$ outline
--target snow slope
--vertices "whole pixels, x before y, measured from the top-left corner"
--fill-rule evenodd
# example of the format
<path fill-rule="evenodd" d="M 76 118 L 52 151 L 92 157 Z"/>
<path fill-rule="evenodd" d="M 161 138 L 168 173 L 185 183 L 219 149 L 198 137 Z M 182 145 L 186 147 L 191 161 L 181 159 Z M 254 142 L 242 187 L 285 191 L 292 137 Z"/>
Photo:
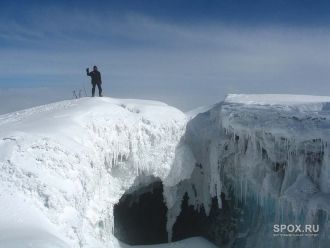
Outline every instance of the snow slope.
<path fill-rule="evenodd" d="M 79 100 L 64 101 L 0 116 L 0 247 L 116 247 L 118 242 L 112 237 L 113 219 L 113 208 L 125 191 L 132 187 L 147 183 L 156 178 L 163 179 L 167 176 L 172 164 L 175 148 L 185 129 L 186 116 L 178 110 L 160 102 L 137 100 L 119 100 L 107 98 L 84 98 Z"/>
<path fill-rule="evenodd" d="M 228 95 L 225 101 L 216 105 L 210 110 L 199 114 L 188 123 L 186 132 L 178 146 L 174 166 L 164 183 L 168 210 L 168 230 L 170 239 L 173 226 L 181 210 L 181 201 L 186 192 L 189 197 L 189 204 L 198 209 L 203 208 L 208 215 L 211 205 L 214 196 L 218 201 L 218 205 L 222 206 L 221 192 L 225 192 L 226 202 L 233 210 L 232 222 L 222 227 L 222 235 L 230 238 L 232 247 L 325 247 L 330 239 L 330 167 L 329 160 L 330 122 L 330 97 L 287 95 Z M 306 236 L 286 238 L 273 236 L 273 224 L 320 224 L 320 230 L 314 239 Z M 223 237 L 215 236 L 215 242 L 220 244 Z"/>

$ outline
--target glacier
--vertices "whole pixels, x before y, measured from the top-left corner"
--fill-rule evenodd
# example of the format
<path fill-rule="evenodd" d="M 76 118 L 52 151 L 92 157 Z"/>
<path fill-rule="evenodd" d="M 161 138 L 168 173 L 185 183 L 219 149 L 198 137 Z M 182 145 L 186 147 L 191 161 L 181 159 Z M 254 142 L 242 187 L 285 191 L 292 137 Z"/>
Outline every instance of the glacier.
<path fill-rule="evenodd" d="M 172 229 L 181 211 L 181 201 L 186 194 L 189 199 L 188 203 L 198 211 L 204 211 L 209 214 L 213 205 L 211 200 L 216 198 L 219 209 L 224 203 L 232 209 L 223 214 L 231 214 L 231 219 L 223 222 L 218 221 L 218 234 L 213 234 L 211 238 L 218 246 L 227 245 L 234 247 L 325 247 L 330 238 L 329 219 L 328 215 L 330 208 L 329 145 L 330 120 L 329 115 L 329 97 L 300 96 L 292 95 L 228 95 L 225 100 L 204 113 L 200 113 L 187 124 L 186 132 L 178 146 L 175 161 L 178 161 L 164 182 L 168 213 L 167 227 L 170 240 L 172 236 Z M 278 224 L 295 225 L 305 225 L 318 224 L 319 231 L 312 237 L 300 233 L 289 237 L 275 235 L 273 226 Z M 220 215 L 214 215 L 215 219 L 225 219 Z"/>
<path fill-rule="evenodd" d="M 178 242 L 155 245 L 150 247 L 264 247 L 323 247 L 330 238 L 329 214 L 330 206 L 330 168 L 329 163 L 330 97 L 291 95 L 232 95 L 227 96 L 225 100 L 212 106 L 199 108 L 186 114 L 175 108 L 156 101 L 103 98 L 86 98 L 64 101 L 7 114 L 0 116 L 0 247 L 26 247 L 26 243 L 33 247 L 131 247 L 114 237 L 114 208 L 124 196 L 160 181 L 163 187 L 163 196 L 167 211 L 166 229 L 169 241 L 174 240 Z M 207 235 L 200 234 L 212 242 L 196 237 L 178 241 L 175 237 L 175 226 L 185 210 L 184 202 L 197 212 L 201 212 L 210 217 L 206 223 Z M 316 224 L 320 226 L 318 232 L 312 237 L 306 235 L 276 236 L 272 227 L 276 224 L 291 224 L 295 225 Z"/>

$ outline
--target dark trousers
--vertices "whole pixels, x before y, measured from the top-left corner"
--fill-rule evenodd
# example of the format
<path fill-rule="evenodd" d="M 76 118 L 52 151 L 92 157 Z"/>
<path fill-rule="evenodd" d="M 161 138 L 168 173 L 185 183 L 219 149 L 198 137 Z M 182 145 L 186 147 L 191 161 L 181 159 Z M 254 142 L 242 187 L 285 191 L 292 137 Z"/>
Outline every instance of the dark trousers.
<path fill-rule="evenodd" d="M 95 94 L 95 86 L 97 85 L 99 93 L 99 96 L 102 96 L 102 88 L 100 83 L 95 84 L 94 82 L 92 85 L 93 86 L 92 89 L 92 95 L 94 98 Z"/>

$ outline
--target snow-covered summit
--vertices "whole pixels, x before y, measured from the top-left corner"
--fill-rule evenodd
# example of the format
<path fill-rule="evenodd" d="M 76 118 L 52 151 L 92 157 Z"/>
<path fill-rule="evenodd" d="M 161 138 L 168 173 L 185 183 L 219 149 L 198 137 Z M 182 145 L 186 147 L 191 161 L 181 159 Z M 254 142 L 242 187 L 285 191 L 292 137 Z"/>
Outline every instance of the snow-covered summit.
<path fill-rule="evenodd" d="M 328 145 L 330 141 L 330 97 L 287 95 L 228 95 L 224 101 L 209 107 L 204 107 L 185 114 L 179 110 L 160 102 L 139 100 L 125 100 L 105 98 L 86 98 L 55 103 L 0 116 L 0 247 L 12 248 L 23 247 L 27 242 L 34 247 L 85 247 L 129 247 L 113 237 L 114 206 L 125 193 L 134 191 L 138 188 L 160 180 L 163 186 L 163 194 L 167 209 L 167 236 L 172 237 L 174 225 L 181 212 L 182 200 L 187 193 L 189 199 L 188 204 L 193 206 L 196 211 L 203 210 L 206 214 L 215 213 L 213 200 L 217 198 L 217 206 L 229 206 L 230 211 L 212 217 L 214 230 L 210 230 L 214 243 L 221 244 L 225 239 L 236 247 L 264 247 L 269 244 L 276 248 L 282 245 L 289 247 L 319 247 L 329 240 L 330 221 L 326 219 L 319 221 L 320 216 L 330 214 L 330 151 Z M 320 223 L 321 231 L 316 239 L 273 239 L 271 226 L 284 220 L 296 224 Z M 190 247 L 191 243 L 211 247 L 205 240 L 199 238 L 177 243 L 177 247 Z"/>
<path fill-rule="evenodd" d="M 171 168 L 176 146 L 184 132 L 187 117 L 179 110 L 160 102 L 139 100 L 124 100 L 105 98 L 84 98 L 50 104 L 0 116 L 0 247 L 22 247 L 28 236 L 34 247 L 46 247 L 42 242 L 43 236 L 45 240 L 54 239 L 54 247 L 109 247 L 113 247 L 111 236 L 113 221 L 113 206 L 128 188 L 148 183 L 156 178 L 164 179 Z"/>

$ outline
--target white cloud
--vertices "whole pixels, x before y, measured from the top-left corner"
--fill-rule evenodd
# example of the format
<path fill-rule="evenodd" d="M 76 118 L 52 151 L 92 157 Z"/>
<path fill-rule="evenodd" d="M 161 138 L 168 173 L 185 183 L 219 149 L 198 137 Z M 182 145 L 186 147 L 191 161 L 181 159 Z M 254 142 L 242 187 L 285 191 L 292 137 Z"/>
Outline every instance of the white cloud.
<path fill-rule="evenodd" d="M 88 80 L 84 71 L 86 67 L 96 64 L 100 67 L 104 80 L 105 89 L 109 96 L 159 99 L 184 109 L 221 101 L 226 94 L 231 92 L 262 93 L 283 93 L 330 94 L 329 76 L 330 34 L 328 28 L 288 27 L 277 27 L 261 26 L 257 27 L 227 26 L 223 24 L 184 24 L 166 23 L 133 14 L 121 17 L 98 16 L 74 11 L 71 15 L 67 13 L 59 13 L 57 18 L 48 18 L 44 15 L 37 17 L 27 25 L 9 24 L 5 27 L 0 27 L 1 38 L 14 43 L 12 48 L 0 49 L 0 65 L 5 74 L 0 75 L 0 86 L 4 88 L 9 87 L 5 80 L 20 77 L 23 83 L 24 79 L 46 81 L 45 88 L 54 85 L 65 85 L 69 89 L 78 87 L 84 83 L 88 88 Z M 29 39 L 29 44 L 24 48 L 21 41 Z M 41 23 L 38 27 L 35 23 Z"/>

